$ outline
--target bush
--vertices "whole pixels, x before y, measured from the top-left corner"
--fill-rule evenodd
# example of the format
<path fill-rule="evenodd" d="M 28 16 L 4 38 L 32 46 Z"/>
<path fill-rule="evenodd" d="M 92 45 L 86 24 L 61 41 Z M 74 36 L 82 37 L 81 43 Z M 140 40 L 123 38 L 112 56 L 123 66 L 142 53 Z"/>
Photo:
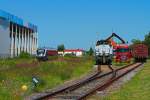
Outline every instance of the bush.
<path fill-rule="evenodd" d="M 31 55 L 29 53 L 25 52 L 21 52 L 19 56 L 19 58 L 31 58 Z"/>
<path fill-rule="evenodd" d="M 58 58 L 58 56 L 48 56 L 48 60 L 57 60 Z"/>
<path fill-rule="evenodd" d="M 66 54 L 63 56 L 68 57 L 73 57 L 77 56 L 73 53 L 69 54 Z"/>

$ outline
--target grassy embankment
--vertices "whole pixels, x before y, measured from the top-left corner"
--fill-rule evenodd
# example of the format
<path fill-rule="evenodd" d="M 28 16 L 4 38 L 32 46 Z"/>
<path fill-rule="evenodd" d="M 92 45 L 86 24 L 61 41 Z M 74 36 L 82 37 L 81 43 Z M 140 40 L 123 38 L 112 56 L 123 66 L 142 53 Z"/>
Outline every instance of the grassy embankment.
<path fill-rule="evenodd" d="M 43 90 L 51 88 L 62 83 L 67 80 L 78 77 L 84 74 L 85 74 L 91 70 L 93 64 L 93 60 L 90 58 L 85 57 L 81 58 L 71 57 L 66 57 L 63 59 L 56 60 L 45 62 L 43 62 L 37 63 L 34 58 L 30 59 L 6 59 L 0 60 L 0 100 L 12 100 L 21 99 L 26 96 L 29 95 L 34 92 L 38 92 Z M 40 80 L 40 84 L 37 86 L 38 87 L 33 89 L 32 77 L 35 76 L 39 78 Z M 29 88 L 25 91 L 24 92 L 21 88 L 22 85 L 25 85 Z"/>
<path fill-rule="evenodd" d="M 121 88 L 108 96 L 107 96 L 102 100 L 150 100 L 150 60 L 147 60 L 149 61 L 145 64 L 143 69 L 138 73 L 137 74 L 132 80 L 128 82 L 124 85 Z"/>

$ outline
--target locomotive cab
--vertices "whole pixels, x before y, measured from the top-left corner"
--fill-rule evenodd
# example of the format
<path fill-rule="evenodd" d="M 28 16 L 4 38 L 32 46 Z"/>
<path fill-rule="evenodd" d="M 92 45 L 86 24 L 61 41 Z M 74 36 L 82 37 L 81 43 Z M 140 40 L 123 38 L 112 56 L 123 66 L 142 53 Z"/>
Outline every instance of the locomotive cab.
<path fill-rule="evenodd" d="M 95 49 L 95 53 L 96 65 L 111 65 L 112 62 L 113 50 L 112 46 L 110 45 L 108 41 L 102 40 L 98 41 L 97 41 Z"/>
<path fill-rule="evenodd" d="M 43 61 L 48 60 L 47 54 L 47 50 L 45 49 L 38 49 L 37 51 L 36 58 L 39 60 L 45 60 Z"/>
<path fill-rule="evenodd" d="M 114 52 L 115 54 L 115 61 L 118 62 L 130 62 L 131 57 L 131 53 L 128 45 L 124 44 L 120 45 L 118 45 L 115 50 Z"/>

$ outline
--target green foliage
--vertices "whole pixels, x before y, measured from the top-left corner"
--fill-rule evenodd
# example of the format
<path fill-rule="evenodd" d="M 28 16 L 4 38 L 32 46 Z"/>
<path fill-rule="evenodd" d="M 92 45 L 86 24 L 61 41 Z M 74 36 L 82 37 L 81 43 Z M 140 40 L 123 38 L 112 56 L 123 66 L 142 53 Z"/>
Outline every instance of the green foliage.
<path fill-rule="evenodd" d="M 91 46 L 89 50 L 87 53 L 89 56 L 92 56 L 94 52 L 93 48 Z"/>
<path fill-rule="evenodd" d="M 19 56 L 19 58 L 31 58 L 31 55 L 29 53 L 25 52 L 21 52 Z"/>
<path fill-rule="evenodd" d="M 64 51 L 65 49 L 65 48 L 64 44 L 60 44 L 62 45 L 58 45 L 57 50 L 60 51 Z"/>
<path fill-rule="evenodd" d="M 34 62 L 34 59 L 10 59 L 0 60 L 0 64 L 2 64 L 2 66 L 0 66 L 0 72 L 1 70 L 0 77 L 0 100 L 20 100 L 24 98 L 26 96 L 32 94 L 30 93 L 39 92 L 48 89 L 52 88 L 57 85 L 64 83 L 64 81 L 74 78 L 78 77 L 90 71 L 93 63 L 91 59 L 92 58 L 87 58 L 69 57 L 68 57 L 57 58 L 63 60 L 57 61 L 58 60 L 43 62 Z M 36 88 L 33 88 L 32 78 L 33 76 L 37 77 L 40 81 Z M 22 85 L 26 85 L 28 87 L 27 91 L 22 91 L 21 87 Z M 22 64 L 21 65 L 21 66 L 18 65 Z"/>
<path fill-rule="evenodd" d="M 116 91 L 115 91 L 108 96 L 105 97 L 101 100 L 149 100 L 150 98 L 150 73 L 149 69 L 150 71 L 150 59 L 143 67 L 141 71 L 134 76 L 136 77 L 131 78 L 133 79 L 128 82 L 118 90 Z"/>
<path fill-rule="evenodd" d="M 150 31 L 146 36 L 145 34 L 144 44 L 145 44 L 148 46 L 149 54 L 150 57 Z"/>
<path fill-rule="evenodd" d="M 138 44 L 144 42 L 138 39 L 132 39 L 132 43 L 134 44 Z"/>
<path fill-rule="evenodd" d="M 150 32 L 146 35 L 145 36 L 144 43 L 147 43 L 145 44 L 150 45 Z"/>
<path fill-rule="evenodd" d="M 57 60 L 58 58 L 58 56 L 48 56 L 48 60 Z"/>
<path fill-rule="evenodd" d="M 149 46 L 150 48 L 150 31 L 149 33 L 145 35 L 144 41 L 142 41 L 138 39 L 133 39 L 132 42 L 134 44 L 143 43 Z"/>

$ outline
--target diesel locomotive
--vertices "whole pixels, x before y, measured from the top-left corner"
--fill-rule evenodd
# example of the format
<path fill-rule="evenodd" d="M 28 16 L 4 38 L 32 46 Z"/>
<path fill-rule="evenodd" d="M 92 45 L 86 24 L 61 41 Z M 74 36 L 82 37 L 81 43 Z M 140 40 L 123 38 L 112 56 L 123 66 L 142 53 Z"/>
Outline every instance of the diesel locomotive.
<path fill-rule="evenodd" d="M 96 65 L 111 65 L 113 56 L 113 48 L 109 42 L 104 40 L 101 40 L 97 41 L 95 48 L 95 55 Z"/>
<path fill-rule="evenodd" d="M 112 43 L 108 43 L 110 42 L 105 40 L 100 40 L 98 41 L 97 42 L 95 48 L 95 57 L 96 65 L 99 67 L 97 67 L 99 72 L 101 72 L 101 65 L 108 65 L 108 68 L 113 72 L 113 76 L 117 75 L 116 74 L 116 73 L 112 67 L 113 52 L 113 48 L 111 44 Z"/>

